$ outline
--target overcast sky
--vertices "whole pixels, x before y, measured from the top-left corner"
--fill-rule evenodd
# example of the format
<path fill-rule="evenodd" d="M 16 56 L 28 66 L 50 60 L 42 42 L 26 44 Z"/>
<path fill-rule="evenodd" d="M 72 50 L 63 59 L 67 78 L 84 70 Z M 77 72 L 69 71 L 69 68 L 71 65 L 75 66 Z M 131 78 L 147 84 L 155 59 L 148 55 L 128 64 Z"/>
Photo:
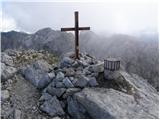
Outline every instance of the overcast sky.
<path fill-rule="evenodd" d="M 80 26 L 90 26 L 93 31 L 97 32 L 125 33 L 131 33 L 141 31 L 158 31 L 158 6 L 156 0 L 148 0 L 141 2 L 135 1 L 137 2 L 130 2 L 119 0 L 116 2 L 111 0 L 104 3 L 104 2 L 66 2 L 33 2 L 2 2 L 2 13 L 1 18 L 2 16 L 3 23 L 0 30 L 3 31 L 15 30 L 29 32 L 31 33 L 36 31 L 45 27 L 50 27 L 53 29 L 58 30 L 62 27 L 74 27 L 74 11 L 79 11 L 79 16 Z"/>

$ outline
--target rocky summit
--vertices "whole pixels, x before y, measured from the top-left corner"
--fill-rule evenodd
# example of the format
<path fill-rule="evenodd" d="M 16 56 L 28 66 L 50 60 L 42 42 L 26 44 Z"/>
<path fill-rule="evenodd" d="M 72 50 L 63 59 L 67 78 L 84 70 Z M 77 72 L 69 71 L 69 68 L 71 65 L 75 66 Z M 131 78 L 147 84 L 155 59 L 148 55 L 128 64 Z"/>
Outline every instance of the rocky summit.
<path fill-rule="evenodd" d="M 156 119 L 158 118 L 159 110 L 158 108 L 159 100 L 158 92 L 143 78 L 135 74 L 130 74 L 125 71 L 121 69 L 112 74 L 112 79 L 104 79 L 104 62 L 96 59 L 88 54 L 81 53 L 79 61 L 74 59 L 74 54 L 71 52 L 64 55 L 59 58 L 56 56 L 46 51 L 40 50 L 41 51 L 29 50 L 22 51 L 10 50 L 8 49 L 1 53 L 1 67 L 2 65 L 1 74 L 2 85 L 1 98 L 1 112 L 2 110 L 1 118 L 11 118 L 9 119 L 17 118 L 17 119 L 21 118 L 26 119 L 26 118 L 35 119 L 35 118 L 40 119 L 44 118 L 57 119 L 83 119 L 87 118 L 92 119 L 102 119 L 115 118 L 124 119 L 122 118 L 130 119 L 134 118 L 139 119 L 143 119 L 147 118 Z"/>

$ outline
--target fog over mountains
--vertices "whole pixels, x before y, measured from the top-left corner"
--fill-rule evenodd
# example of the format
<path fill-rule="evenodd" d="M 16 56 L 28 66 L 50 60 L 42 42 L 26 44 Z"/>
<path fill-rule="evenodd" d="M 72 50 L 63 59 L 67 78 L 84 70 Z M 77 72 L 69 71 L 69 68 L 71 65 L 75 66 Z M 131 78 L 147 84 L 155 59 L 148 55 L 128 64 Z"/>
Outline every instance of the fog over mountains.
<path fill-rule="evenodd" d="M 80 48 L 81 52 L 86 52 L 94 56 L 99 59 L 103 60 L 107 57 L 115 57 L 120 59 L 122 64 L 124 67 L 124 69 L 130 73 L 134 73 L 139 75 L 146 79 L 150 83 L 158 90 L 158 75 L 159 67 L 158 69 L 159 64 L 158 57 L 159 57 L 158 52 L 158 34 L 141 34 L 133 36 L 129 35 L 115 34 L 113 34 L 107 37 L 105 35 L 103 36 L 97 34 L 91 31 L 87 32 L 81 32 L 80 35 Z M 74 50 L 74 35 L 71 33 L 67 33 L 53 30 L 50 28 L 44 28 L 32 34 L 28 34 L 26 33 L 13 31 L 7 32 L 2 32 L 1 35 L 1 47 L 3 52 L 7 49 L 33 49 L 37 50 L 44 49 L 54 53 L 60 56 L 61 55 L 70 51 Z"/>

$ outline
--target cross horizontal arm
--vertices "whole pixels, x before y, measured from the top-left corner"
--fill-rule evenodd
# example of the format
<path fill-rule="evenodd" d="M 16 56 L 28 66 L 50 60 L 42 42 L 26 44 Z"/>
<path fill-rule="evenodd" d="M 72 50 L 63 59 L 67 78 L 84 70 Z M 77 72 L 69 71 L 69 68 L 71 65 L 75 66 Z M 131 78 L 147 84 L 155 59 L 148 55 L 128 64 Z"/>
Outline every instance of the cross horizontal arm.
<path fill-rule="evenodd" d="M 79 27 L 79 30 L 90 30 L 90 27 Z"/>
<path fill-rule="evenodd" d="M 75 31 L 75 28 L 61 28 L 61 31 Z M 78 30 L 90 30 L 90 27 L 79 27 Z"/>
<path fill-rule="evenodd" d="M 76 29 L 74 28 L 61 28 L 61 31 L 74 31 Z"/>

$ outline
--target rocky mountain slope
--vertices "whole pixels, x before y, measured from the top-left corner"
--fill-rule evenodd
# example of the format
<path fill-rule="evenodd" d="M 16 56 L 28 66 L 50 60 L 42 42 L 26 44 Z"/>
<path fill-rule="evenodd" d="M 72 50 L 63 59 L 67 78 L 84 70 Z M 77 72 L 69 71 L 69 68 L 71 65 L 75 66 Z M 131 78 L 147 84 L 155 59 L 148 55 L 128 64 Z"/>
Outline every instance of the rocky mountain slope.
<path fill-rule="evenodd" d="M 56 56 L 45 51 L 26 50 L 24 51 L 7 50 L 1 54 L 1 61 L 2 69 L 1 73 L 2 81 L 1 103 L 2 107 L 1 106 L 2 113 L 1 118 L 11 118 L 9 119 L 18 118 L 69 118 L 139 118 L 151 118 L 155 119 L 158 118 L 158 92 L 144 79 L 135 74 L 129 74 L 125 71 L 121 69 L 116 72 L 117 76 L 113 76 L 113 80 L 104 79 L 104 63 L 89 55 L 81 53 L 80 60 L 75 60 L 73 53 L 68 53 L 66 54 L 58 60 Z"/>
<path fill-rule="evenodd" d="M 120 58 L 125 69 L 127 71 L 130 73 L 134 73 L 139 75 L 146 79 L 153 86 L 158 90 L 159 90 L 159 74 L 158 76 L 159 70 L 159 66 L 158 68 L 159 63 L 158 44 L 158 35 L 144 35 L 139 36 L 119 35 L 114 35 L 107 37 L 102 36 L 98 35 L 93 32 L 81 32 L 80 37 L 80 49 L 82 52 L 86 52 L 90 54 L 90 55 L 97 56 L 95 57 L 102 60 L 105 58 L 110 56 Z M 57 31 L 55 31 L 49 28 L 45 28 L 40 30 L 33 34 L 29 34 L 18 32 L 13 31 L 1 34 L 2 36 L 2 41 L 1 39 L 2 46 L 2 50 L 8 49 L 29 49 L 42 50 L 40 49 L 46 50 L 55 54 L 60 55 L 64 54 L 74 49 L 73 44 L 74 46 L 74 38 L 73 34 Z"/>
<path fill-rule="evenodd" d="M 49 51 L 55 53 L 59 55 L 64 53 L 65 50 L 67 52 L 73 49 L 73 37 L 75 37 L 71 34 L 65 33 L 66 32 L 55 31 L 50 28 L 45 28 L 41 30 L 40 30 L 33 34 L 27 34 L 19 32 L 13 31 L 5 33 L 2 32 L 1 34 L 1 38 L 2 50 L 3 51 L 6 49 L 21 49 L 19 50 L 26 49 L 30 49 L 41 50 L 41 49 Z"/>

